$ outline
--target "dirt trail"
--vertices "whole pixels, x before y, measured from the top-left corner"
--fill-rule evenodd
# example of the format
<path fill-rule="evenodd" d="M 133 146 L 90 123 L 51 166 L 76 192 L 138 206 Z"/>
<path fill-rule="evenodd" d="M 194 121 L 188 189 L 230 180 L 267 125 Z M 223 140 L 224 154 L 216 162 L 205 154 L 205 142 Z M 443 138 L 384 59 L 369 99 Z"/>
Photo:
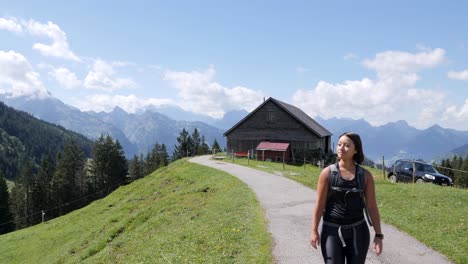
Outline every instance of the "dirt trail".
<path fill-rule="evenodd" d="M 311 216 L 316 197 L 315 191 L 287 178 L 238 165 L 210 159 L 210 156 L 202 156 L 190 159 L 190 161 L 224 171 L 244 181 L 255 193 L 260 203 L 265 210 L 268 223 L 268 228 L 274 240 L 273 253 L 276 263 L 323 263 L 320 250 L 314 250 L 310 245 L 308 240 L 310 228 Z M 403 263 L 426 264 L 430 263 L 439 264 L 450 263 L 445 256 L 427 247 L 412 237 L 391 226 L 382 223 L 382 229 L 385 236 L 383 253 L 377 258 L 370 247 L 366 263 Z M 374 234 L 371 227 L 371 238 Z"/>

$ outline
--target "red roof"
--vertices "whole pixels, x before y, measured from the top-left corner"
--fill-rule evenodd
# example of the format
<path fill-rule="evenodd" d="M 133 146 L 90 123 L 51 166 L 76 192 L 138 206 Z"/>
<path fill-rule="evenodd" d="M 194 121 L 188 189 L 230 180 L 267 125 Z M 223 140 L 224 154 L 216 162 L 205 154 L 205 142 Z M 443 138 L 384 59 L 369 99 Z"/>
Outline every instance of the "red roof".
<path fill-rule="evenodd" d="M 256 150 L 268 150 L 281 151 L 285 151 L 288 149 L 289 145 L 289 143 L 284 143 L 266 142 L 261 142 L 256 148 Z"/>

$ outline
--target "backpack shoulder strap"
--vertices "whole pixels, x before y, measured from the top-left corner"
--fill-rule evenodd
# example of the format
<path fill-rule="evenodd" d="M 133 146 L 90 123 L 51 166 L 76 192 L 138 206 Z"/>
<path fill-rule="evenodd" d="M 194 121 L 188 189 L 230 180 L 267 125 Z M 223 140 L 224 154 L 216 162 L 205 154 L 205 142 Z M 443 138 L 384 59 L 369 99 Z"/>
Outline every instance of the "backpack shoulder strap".
<path fill-rule="evenodd" d="M 336 187 L 338 179 L 338 169 L 336 165 L 337 164 L 332 164 L 328 167 L 330 168 L 329 185 L 330 188 L 328 189 L 333 189 L 331 188 Z"/>
<path fill-rule="evenodd" d="M 363 190 L 362 194 L 365 195 L 365 189 L 366 185 L 365 180 L 365 172 L 364 168 L 359 165 L 355 165 L 357 166 L 357 173 L 356 177 L 357 177 L 358 188 L 362 190 Z"/>
<path fill-rule="evenodd" d="M 373 226 L 373 224 L 368 212 L 368 210 L 365 198 L 365 190 L 366 186 L 365 179 L 365 172 L 364 168 L 359 165 L 357 165 L 357 173 L 356 177 L 358 177 L 357 179 L 359 188 L 362 189 L 361 196 L 364 207 L 363 210 L 364 216 L 370 226 Z"/>

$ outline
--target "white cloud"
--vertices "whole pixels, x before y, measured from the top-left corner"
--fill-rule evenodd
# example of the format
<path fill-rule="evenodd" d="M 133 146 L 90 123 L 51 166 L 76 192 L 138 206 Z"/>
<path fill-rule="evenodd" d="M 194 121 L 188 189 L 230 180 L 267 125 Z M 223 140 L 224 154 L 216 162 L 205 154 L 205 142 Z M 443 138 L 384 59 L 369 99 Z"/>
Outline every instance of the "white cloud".
<path fill-rule="evenodd" d="M 462 80 L 467 81 L 468 79 L 468 70 L 463 70 L 465 71 L 452 71 L 448 72 L 448 78 L 458 80 Z"/>
<path fill-rule="evenodd" d="M 468 123 L 468 98 L 466 98 L 464 104 L 460 106 L 457 106 L 453 105 L 447 108 L 444 112 L 441 119 L 443 125 L 457 129 L 466 130 L 466 123 Z"/>
<path fill-rule="evenodd" d="M 345 117 L 357 119 L 363 118 L 375 125 L 379 125 L 399 119 L 409 120 L 410 112 L 419 111 L 413 118 L 421 118 L 417 121 L 420 126 L 433 122 L 432 117 L 439 114 L 444 108 L 444 95 L 434 91 L 419 89 L 415 87 L 419 77 L 416 73 L 425 68 L 435 67 L 444 62 L 445 51 L 441 49 L 426 49 L 418 53 L 413 54 L 408 52 L 390 51 L 379 53 L 371 60 L 364 60 L 363 65 L 378 72 L 375 80 L 366 78 L 334 84 L 322 80 L 313 88 L 309 90 L 299 90 L 293 96 L 293 103 L 303 109 L 312 116 L 320 116 L 325 118 L 338 117 Z"/>
<path fill-rule="evenodd" d="M 379 79 L 384 81 L 391 82 L 395 80 L 398 82 L 403 82 L 409 85 L 414 85 L 419 78 L 416 73 L 425 68 L 431 68 L 441 64 L 445 59 L 445 50 L 439 48 L 434 50 L 426 49 L 421 52 L 414 54 L 406 52 L 396 51 L 389 51 L 378 53 L 373 60 L 364 60 L 362 64 L 368 68 L 376 70 Z"/>
<path fill-rule="evenodd" d="M 18 23 L 17 23 L 16 19 L 12 18 L 13 19 L 0 18 L 0 29 L 2 29 L 13 32 L 17 33 L 21 33 L 23 30 L 22 26 Z"/>
<path fill-rule="evenodd" d="M 74 54 L 69 48 L 66 35 L 59 26 L 50 21 L 44 24 L 31 19 L 27 21 L 25 20 L 14 18 L 0 18 L 0 29 L 2 29 L 18 33 L 28 33 L 34 36 L 51 38 L 52 44 L 38 43 L 34 43 L 32 48 L 39 51 L 42 55 L 67 59 L 77 61 L 81 61 L 79 57 Z"/>
<path fill-rule="evenodd" d="M 66 35 L 60 28 L 59 26 L 50 21 L 46 24 L 42 24 L 34 20 L 30 20 L 25 23 L 25 27 L 31 34 L 39 36 L 47 36 L 52 40 L 52 44 L 36 43 L 33 46 L 33 48 L 38 50 L 42 55 L 47 56 L 57 57 L 77 61 L 81 61 L 69 48 Z"/>
<path fill-rule="evenodd" d="M 413 125 L 417 127 L 426 127 L 430 126 L 434 124 L 434 120 L 440 120 L 447 106 L 446 98 L 445 94 L 440 93 L 435 91 L 424 89 L 417 89 L 413 88 L 408 90 L 408 96 L 409 100 L 408 104 L 412 103 L 419 109 L 419 113 L 417 117 L 413 122 Z"/>
<path fill-rule="evenodd" d="M 112 63 L 108 63 L 102 60 L 99 59 L 95 60 L 92 68 L 89 72 L 84 81 L 84 87 L 92 89 L 97 89 L 110 92 L 120 89 L 125 88 L 133 88 L 137 86 L 137 83 L 130 78 L 119 78 L 115 76 L 116 74 L 114 67 L 121 67 L 125 65 L 120 62 Z"/>
<path fill-rule="evenodd" d="M 83 111 L 90 111 L 101 112 L 99 111 L 109 112 L 113 110 L 117 105 L 129 113 L 134 113 L 143 108 L 149 106 L 154 106 L 156 107 L 164 105 L 172 105 L 176 104 L 170 99 L 166 99 L 150 98 L 145 99 L 139 98 L 132 94 L 127 96 L 119 95 L 98 94 L 94 95 L 88 96 L 83 100 L 82 98 L 76 99 L 74 105 L 81 109 Z"/>
<path fill-rule="evenodd" d="M 445 50 L 438 48 L 438 49 L 422 51 L 422 52 L 414 54 L 406 52 L 396 51 L 388 51 L 377 54 L 374 60 L 364 60 L 363 64 L 367 67 L 376 70 L 380 74 L 386 75 L 391 74 L 403 74 L 407 72 L 414 73 L 419 71 L 424 68 L 430 68 L 441 64 L 445 59 Z"/>
<path fill-rule="evenodd" d="M 49 75 L 53 76 L 57 81 L 58 83 L 67 89 L 73 89 L 81 87 L 82 83 L 77 77 L 75 73 L 70 71 L 69 69 L 62 67 L 58 68 L 54 68 L 51 72 L 50 70 Z"/>
<path fill-rule="evenodd" d="M 4 51 L 0 51 L 0 92 L 5 93 L 12 97 L 25 96 L 37 98 L 44 98 L 50 95 L 41 82 L 39 73 L 34 72 L 30 64 L 22 54 L 11 51 L 6 52 Z"/>
<path fill-rule="evenodd" d="M 215 71 L 212 66 L 202 73 L 197 71 L 187 72 L 165 71 L 164 79 L 173 85 L 177 91 L 178 95 L 182 100 L 179 106 L 188 111 L 213 117 L 214 118 L 222 118 L 226 111 L 238 109 L 252 110 L 262 102 L 263 94 L 261 91 L 257 91 L 244 87 L 238 86 L 231 88 L 225 87 L 214 81 Z"/>

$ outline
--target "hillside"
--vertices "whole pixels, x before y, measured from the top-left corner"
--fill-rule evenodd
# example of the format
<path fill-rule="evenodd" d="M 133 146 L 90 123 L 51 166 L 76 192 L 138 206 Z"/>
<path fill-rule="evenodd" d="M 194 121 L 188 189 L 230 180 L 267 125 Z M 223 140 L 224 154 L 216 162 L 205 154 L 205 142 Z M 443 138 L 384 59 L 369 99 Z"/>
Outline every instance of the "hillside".
<path fill-rule="evenodd" d="M 42 224 L 0 236 L 1 249 L 0 253 L 0 263 L 218 263 L 271 263 L 270 248 L 270 240 L 262 210 L 252 191 L 241 181 L 225 173 L 180 160 L 142 179 L 120 188 L 105 198 L 94 202 L 89 206 Z"/>
<path fill-rule="evenodd" d="M 33 160 L 38 165 L 43 157 L 49 154 L 53 157 L 69 142 L 72 140 L 76 142 L 87 156 L 91 155 L 92 146 L 93 142 L 84 136 L 61 127 L 38 119 L 29 114 L 7 106 L 0 101 L 0 168 L 4 173 L 7 178 L 14 178 L 19 172 L 22 161 L 26 158 Z"/>
<path fill-rule="evenodd" d="M 451 157 L 451 156 L 455 155 L 463 157 L 467 157 L 468 153 L 468 143 L 462 146 L 452 150 L 447 156 Z"/>

